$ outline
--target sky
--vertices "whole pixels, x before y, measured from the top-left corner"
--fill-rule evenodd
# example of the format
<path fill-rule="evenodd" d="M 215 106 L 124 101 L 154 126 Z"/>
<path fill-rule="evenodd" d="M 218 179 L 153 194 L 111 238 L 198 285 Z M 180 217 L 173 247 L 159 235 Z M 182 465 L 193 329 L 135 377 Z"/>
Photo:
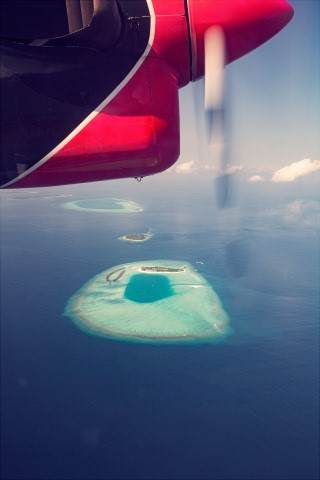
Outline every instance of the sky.
<path fill-rule="evenodd" d="M 226 67 L 227 85 L 227 95 L 231 151 L 233 167 L 253 183 L 263 180 L 275 182 L 292 182 L 302 178 L 306 180 L 319 176 L 320 164 L 320 124 L 319 75 L 320 67 L 319 38 L 320 0 L 290 0 L 295 12 L 293 19 L 279 34 L 256 50 Z M 202 120 L 201 108 L 195 113 L 194 93 L 201 95 L 199 85 L 191 84 L 180 91 L 181 136 L 181 157 L 172 172 L 179 173 L 194 171 L 201 157 L 205 156 L 203 146 L 206 142 Z M 287 166 L 287 171 L 277 172 Z"/>

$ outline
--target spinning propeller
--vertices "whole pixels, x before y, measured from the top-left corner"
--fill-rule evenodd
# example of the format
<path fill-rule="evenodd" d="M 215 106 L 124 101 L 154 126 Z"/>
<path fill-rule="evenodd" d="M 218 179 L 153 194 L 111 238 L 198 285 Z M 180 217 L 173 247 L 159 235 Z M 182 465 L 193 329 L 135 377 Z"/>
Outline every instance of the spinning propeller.
<path fill-rule="evenodd" d="M 215 186 L 218 207 L 223 208 L 228 204 L 229 186 L 229 175 L 226 167 L 230 164 L 227 142 L 226 124 L 225 101 L 224 92 L 226 57 L 226 40 L 224 30 L 219 26 L 212 26 L 205 32 L 204 41 L 205 69 L 205 113 L 207 126 L 211 163 L 218 163 L 218 175 L 216 179 Z"/>
<path fill-rule="evenodd" d="M 192 59 L 192 81 L 204 77 L 204 103 L 209 145 L 210 164 L 218 167 L 218 174 L 215 181 L 215 190 L 218 208 L 222 209 L 230 204 L 230 185 L 232 173 L 230 150 L 229 130 L 226 119 L 225 70 L 227 64 L 249 52 L 263 43 L 280 31 L 293 15 L 293 11 L 290 5 L 284 0 L 217 0 L 213 1 L 199 0 L 188 0 Z M 248 239 L 236 228 L 232 236 L 232 240 L 225 243 L 225 255 L 227 268 L 232 277 L 240 277 L 244 275 L 248 264 L 250 255 Z"/>
<path fill-rule="evenodd" d="M 268 40 L 281 30 L 293 16 L 293 8 L 284 0 L 187 0 L 191 40 L 192 76 L 193 81 L 204 76 L 205 90 L 205 114 L 208 133 L 210 156 L 210 161 L 214 166 L 218 166 L 218 174 L 215 184 L 215 189 L 217 196 L 217 204 L 220 209 L 227 206 L 229 202 L 230 178 L 231 174 L 230 143 L 228 139 L 228 131 L 226 119 L 226 106 L 224 90 L 226 65 L 248 53 Z"/>

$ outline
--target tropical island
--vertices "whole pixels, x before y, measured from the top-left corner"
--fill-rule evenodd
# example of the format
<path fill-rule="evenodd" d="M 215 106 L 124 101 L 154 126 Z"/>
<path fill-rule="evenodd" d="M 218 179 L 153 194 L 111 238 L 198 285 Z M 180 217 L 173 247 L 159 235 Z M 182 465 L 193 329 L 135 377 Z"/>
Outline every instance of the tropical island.
<path fill-rule="evenodd" d="M 113 198 L 102 198 L 94 199 L 90 199 L 78 200 L 70 202 L 64 203 L 63 208 L 80 211 L 83 211 L 99 213 L 134 213 L 141 212 L 142 208 L 137 204 L 135 202 Z"/>
<path fill-rule="evenodd" d="M 161 267 L 156 266 L 148 266 L 144 267 L 141 267 L 141 271 L 148 272 L 167 273 L 175 273 L 184 272 L 186 269 L 186 267 L 180 268 Z"/>
<path fill-rule="evenodd" d="M 217 343 L 223 341 L 231 332 L 228 317 L 218 296 L 209 283 L 187 262 L 167 260 L 149 260 L 113 266 L 103 271 L 88 281 L 70 298 L 65 310 L 64 315 L 71 319 L 78 327 L 90 335 L 95 335 L 115 340 L 149 343 Z"/>
<path fill-rule="evenodd" d="M 138 242 L 143 242 L 150 239 L 152 235 L 149 233 L 138 233 L 134 234 L 130 234 L 120 237 L 119 236 L 119 240 L 127 241 L 131 242 L 135 242 L 140 243 Z"/>

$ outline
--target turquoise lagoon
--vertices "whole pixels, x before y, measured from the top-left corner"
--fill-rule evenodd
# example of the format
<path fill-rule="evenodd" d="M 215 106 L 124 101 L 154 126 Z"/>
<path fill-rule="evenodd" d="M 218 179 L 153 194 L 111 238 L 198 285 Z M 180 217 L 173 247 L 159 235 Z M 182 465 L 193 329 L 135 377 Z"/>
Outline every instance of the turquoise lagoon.
<path fill-rule="evenodd" d="M 221 342 L 231 331 L 228 318 L 219 298 L 210 285 L 189 263 L 178 261 L 152 260 L 119 265 L 106 270 L 91 279 L 71 297 L 63 314 L 71 319 L 76 325 L 87 333 L 113 339 L 149 343 L 168 343 Z"/>

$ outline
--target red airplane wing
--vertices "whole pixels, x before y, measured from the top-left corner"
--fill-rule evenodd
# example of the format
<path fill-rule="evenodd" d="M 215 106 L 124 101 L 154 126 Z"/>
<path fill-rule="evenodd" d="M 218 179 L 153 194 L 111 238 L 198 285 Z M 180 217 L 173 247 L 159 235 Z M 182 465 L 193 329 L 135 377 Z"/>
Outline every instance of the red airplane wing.
<path fill-rule="evenodd" d="M 55 185 L 67 183 L 77 183 L 128 177 L 140 177 L 157 173 L 170 167 L 179 157 L 179 118 L 177 73 L 167 63 L 155 58 L 147 58 L 132 77 L 110 101 L 106 100 L 106 105 L 99 111 L 94 111 L 65 139 L 24 175 L 22 174 L 16 185 L 23 187 L 42 185 Z"/>
<path fill-rule="evenodd" d="M 157 173 L 170 167 L 179 157 L 179 122 L 178 89 L 204 75 L 204 36 L 211 25 L 219 25 L 224 32 L 226 48 L 224 57 L 228 63 L 251 51 L 283 28 L 293 15 L 292 8 L 283 0 L 180 0 L 97 0 L 91 5 L 94 17 L 84 20 L 80 29 L 81 16 L 77 19 L 74 12 L 68 18 L 70 33 L 57 38 L 37 39 L 28 30 L 32 18 L 38 18 L 36 13 L 13 30 L 14 38 L 3 39 L 1 60 L 2 64 L 1 77 L 2 103 L 1 182 L 3 188 L 45 186 L 129 177 L 141 177 Z M 65 0 L 67 5 L 80 6 L 79 0 Z M 26 28 L 23 40 L 18 28 Z M 66 15 L 64 0 L 56 0 L 63 6 Z M 3 1 L 9 5 L 14 4 L 15 0 Z M 35 31 L 39 32 L 39 17 Z M 48 22 L 48 31 L 54 27 Z"/>

